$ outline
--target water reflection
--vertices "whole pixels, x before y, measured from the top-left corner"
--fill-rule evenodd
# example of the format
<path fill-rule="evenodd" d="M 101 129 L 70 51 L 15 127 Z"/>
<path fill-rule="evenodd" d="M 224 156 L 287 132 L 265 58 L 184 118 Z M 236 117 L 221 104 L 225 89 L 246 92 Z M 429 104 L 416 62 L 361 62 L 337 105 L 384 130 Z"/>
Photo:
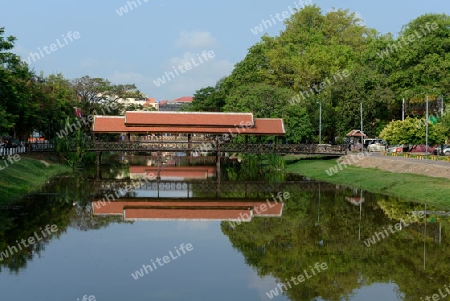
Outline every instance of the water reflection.
<path fill-rule="evenodd" d="M 149 220 L 191 220 L 202 221 L 206 220 L 237 221 L 250 222 L 253 217 L 279 217 L 282 215 L 283 203 L 271 203 L 268 206 L 266 200 L 251 201 L 235 200 L 207 200 L 203 199 L 199 200 L 193 199 L 188 201 L 177 199 L 166 199 L 150 200 L 146 198 L 134 198 L 132 199 L 121 199 L 117 201 L 106 203 L 97 200 L 92 203 L 92 207 L 93 215 L 114 215 L 123 216 L 124 221 Z M 259 210 L 264 206 L 264 210 Z"/>
<path fill-rule="evenodd" d="M 210 176 L 218 171 L 212 166 L 201 166 L 192 169 L 172 166 L 167 166 L 160 179 L 146 181 L 144 177 L 154 171 L 146 159 L 140 168 L 130 159 L 131 165 L 103 168 L 99 179 L 96 170 L 87 176 L 76 176 L 56 179 L 39 194 L 25 198 L 13 205 L 0 208 L 0 252 L 48 224 L 57 224 L 59 231 L 52 237 L 0 261 L 0 283 L 5 285 L 8 297 L 17 296 L 16 300 L 26 300 L 24 292 L 7 290 L 15 286 L 16 280 L 28 277 L 51 290 L 51 280 L 60 279 L 65 283 L 76 283 L 83 287 L 102 281 L 108 282 L 108 288 L 98 292 L 74 291 L 75 296 L 95 293 L 98 300 L 104 292 L 103 300 L 113 300 L 107 294 L 119 295 L 126 291 L 132 295 L 132 300 L 180 300 L 193 300 L 198 295 L 179 295 L 177 290 L 199 292 L 211 299 L 261 300 L 268 300 L 266 293 L 281 283 L 286 283 L 317 263 L 327 262 L 328 269 L 282 292 L 276 300 L 418 300 L 434 294 L 449 283 L 450 255 L 448 234 L 450 213 L 430 206 L 325 183 L 307 180 L 293 175 L 251 176 L 242 178 L 241 167 L 224 166 L 222 177 Z M 174 247 L 171 240 L 178 242 L 195 242 L 195 254 L 180 267 L 175 263 L 147 282 L 124 284 L 124 277 L 154 256 L 149 254 L 161 254 Z M 74 273 L 50 275 L 46 283 L 39 282 L 41 277 L 26 266 L 32 262 L 38 267 L 48 245 L 54 246 L 57 241 L 71 246 L 64 255 L 72 260 L 63 261 L 54 253 L 46 258 L 44 269 L 55 269 L 63 263 L 73 269 L 89 260 L 88 271 L 97 275 L 86 284 Z M 368 239 L 403 220 L 407 221 L 420 213 L 426 214 L 426 219 L 413 222 L 367 246 Z M 291 197 L 271 208 L 257 211 L 279 192 L 289 192 Z M 105 251 L 95 260 L 75 257 L 87 246 Z M 179 286 L 173 286 L 173 276 L 185 269 L 192 271 Z M 163 294 L 160 287 L 168 287 L 169 282 L 174 294 Z M 38 299 L 59 300 L 49 296 L 34 292 Z M 199 284 L 200 280 L 207 281 L 211 289 Z M 12 277 L 7 271 L 13 271 L 18 276 Z M 80 238 L 78 232 L 89 234 Z M 207 240 L 203 231 L 209 231 Z M 254 274 L 245 271 L 248 266 Z M 111 194 L 115 199 L 106 199 Z"/>

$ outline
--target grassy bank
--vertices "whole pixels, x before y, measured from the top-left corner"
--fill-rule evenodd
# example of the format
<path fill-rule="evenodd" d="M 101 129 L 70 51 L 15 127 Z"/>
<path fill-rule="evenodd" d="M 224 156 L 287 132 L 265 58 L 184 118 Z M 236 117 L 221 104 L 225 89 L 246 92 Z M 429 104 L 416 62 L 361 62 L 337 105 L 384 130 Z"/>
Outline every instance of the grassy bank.
<path fill-rule="evenodd" d="M 0 157 L 0 179 L 0 203 L 6 203 L 23 195 L 38 189 L 47 182 L 50 178 L 59 174 L 72 171 L 69 167 L 59 164 L 57 158 L 47 155 L 43 157 L 30 157 L 26 155 L 20 155 L 20 159 L 12 164 L 8 161 L 6 162 Z"/>
<path fill-rule="evenodd" d="M 336 160 L 299 160 L 292 157 L 286 157 L 286 168 L 288 172 L 300 174 L 310 178 L 327 182 L 337 184 L 360 188 L 371 192 L 387 194 L 407 200 L 416 201 L 431 204 L 443 208 L 450 208 L 450 180 L 442 178 L 436 178 L 413 174 L 399 173 L 394 173 L 377 169 L 349 166 L 340 170 L 337 174 L 329 175 L 325 171 L 336 165 Z"/>

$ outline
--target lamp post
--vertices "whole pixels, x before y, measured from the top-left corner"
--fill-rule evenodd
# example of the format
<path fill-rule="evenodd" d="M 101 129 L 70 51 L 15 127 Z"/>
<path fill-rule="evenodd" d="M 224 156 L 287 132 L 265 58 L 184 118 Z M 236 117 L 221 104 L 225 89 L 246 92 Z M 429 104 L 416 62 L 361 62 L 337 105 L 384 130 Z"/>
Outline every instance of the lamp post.
<path fill-rule="evenodd" d="M 321 127 L 322 127 L 321 123 L 322 117 L 321 119 L 322 111 L 322 104 L 321 102 L 317 102 L 319 105 L 319 145 L 321 142 Z"/>
<path fill-rule="evenodd" d="M 403 97 L 402 102 L 402 121 L 404 121 L 405 109 L 405 100 Z"/>
<path fill-rule="evenodd" d="M 360 124 L 361 130 L 360 128 L 361 134 L 361 152 L 363 152 L 363 145 L 364 147 L 363 138 L 363 114 L 362 101 L 360 104 L 360 109 L 361 119 Z"/>
<path fill-rule="evenodd" d="M 427 160 L 428 158 L 428 118 L 429 120 L 428 113 L 428 94 L 426 97 L 426 154 L 425 156 Z"/>

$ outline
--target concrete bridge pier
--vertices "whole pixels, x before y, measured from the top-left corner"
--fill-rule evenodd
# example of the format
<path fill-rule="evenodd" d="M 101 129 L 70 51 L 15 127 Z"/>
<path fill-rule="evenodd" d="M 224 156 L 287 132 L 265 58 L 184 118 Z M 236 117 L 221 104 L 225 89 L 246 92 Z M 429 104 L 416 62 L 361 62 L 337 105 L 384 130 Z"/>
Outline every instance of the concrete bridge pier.
<path fill-rule="evenodd" d="M 101 166 L 99 165 L 97 165 L 96 170 L 96 180 L 101 180 Z"/>
<path fill-rule="evenodd" d="M 216 177 L 217 183 L 216 198 L 219 198 L 220 196 L 220 191 L 221 173 L 221 156 L 220 145 L 220 141 L 221 140 L 217 139 L 217 143 L 216 162 Z"/>

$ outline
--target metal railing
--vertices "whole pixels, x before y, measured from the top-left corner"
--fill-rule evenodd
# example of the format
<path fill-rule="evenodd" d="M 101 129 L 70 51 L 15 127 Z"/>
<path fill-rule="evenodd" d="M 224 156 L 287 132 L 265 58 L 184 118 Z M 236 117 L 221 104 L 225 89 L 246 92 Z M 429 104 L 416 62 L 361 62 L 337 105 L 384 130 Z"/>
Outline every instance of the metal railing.
<path fill-rule="evenodd" d="M 335 156 L 346 155 L 346 145 L 300 144 L 272 144 L 268 143 L 252 144 L 244 144 L 229 143 L 219 144 L 209 141 L 163 141 L 145 140 L 143 141 L 96 142 L 86 142 L 86 150 L 93 152 L 104 152 L 109 151 L 116 152 L 127 151 L 131 152 L 135 151 L 148 152 L 175 152 L 208 153 L 224 152 L 239 153 L 247 153 L 262 154 L 266 153 L 289 154 L 309 154 Z M 34 143 L 28 144 L 26 150 L 31 147 L 30 152 L 39 152 L 54 151 L 54 144 L 46 142 L 44 143 Z M 19 151 L 25 152 L 24 147 Z M 74 144 L 73 149 L 76 149 Z"/>

